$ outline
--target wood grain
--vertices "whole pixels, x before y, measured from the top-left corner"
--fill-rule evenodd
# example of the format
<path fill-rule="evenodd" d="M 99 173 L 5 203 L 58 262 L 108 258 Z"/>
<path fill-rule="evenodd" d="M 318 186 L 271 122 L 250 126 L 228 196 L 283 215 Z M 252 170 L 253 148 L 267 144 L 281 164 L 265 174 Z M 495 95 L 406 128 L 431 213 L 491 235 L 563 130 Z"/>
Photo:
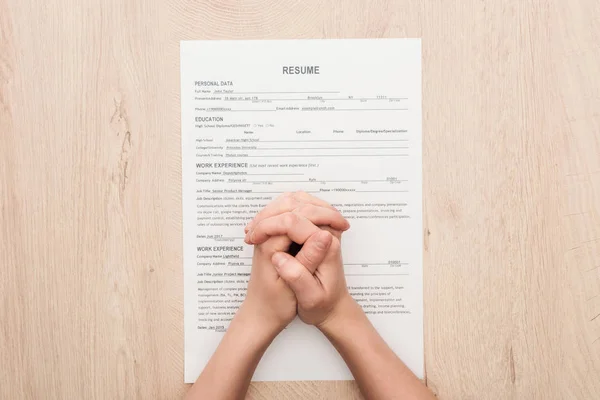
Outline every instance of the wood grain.
<path fill-rule="evenodd" d="M 0 360 L 0 399 L 174 399 L 183 397 L 183 352 L 179 52 L 180 39 L 422 37 L 425 240 L 425 330 L 427 383 L 441 399 L 599 399 L 600 395 L 600 45 L 600 3 L 595 0 L 412 1 L 406 0 L 158 0 L 151 2 L 136 0 L 0 0 Z M 360 399 L 353 382 L 288 382 L 252 384 L 248 399 Z"/>

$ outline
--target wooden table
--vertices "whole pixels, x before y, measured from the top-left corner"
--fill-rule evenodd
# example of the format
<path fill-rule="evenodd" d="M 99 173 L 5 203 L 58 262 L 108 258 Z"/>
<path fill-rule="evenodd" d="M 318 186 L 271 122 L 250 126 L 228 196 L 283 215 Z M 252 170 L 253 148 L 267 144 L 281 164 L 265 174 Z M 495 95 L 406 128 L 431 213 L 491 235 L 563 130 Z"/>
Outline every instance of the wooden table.
<path fill-rule="evenodd" d="M 425 340 L 427 383 L 441 399 L 600 399 L 600 81 L 600 3 L 596 0 L 413 1 L 405 0 L 210 0 L 97 0 L 0 0 L 0 360 L 0 399 L 175 399 L 184 395 L 183 373 L 182 248 L 179 73 L 179 40 L 187 39 L 423 37 L 423 96 L 425 291 Z M 355 384 L 350 382 L 253 384 L 250 399 L 359 399 Z"/>

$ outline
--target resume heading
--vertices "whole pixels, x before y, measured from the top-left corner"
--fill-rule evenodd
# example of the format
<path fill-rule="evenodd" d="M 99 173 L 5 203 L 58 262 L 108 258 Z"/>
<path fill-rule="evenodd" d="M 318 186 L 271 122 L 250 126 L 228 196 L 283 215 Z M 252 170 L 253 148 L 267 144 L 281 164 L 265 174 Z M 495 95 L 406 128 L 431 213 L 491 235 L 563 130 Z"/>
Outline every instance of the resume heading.
<path fill-rule="evenodd" d="M 283 74 L 313 74 L 315 75 L 320 74 L 320 67 L 318 66 L 283 66 Z"/>

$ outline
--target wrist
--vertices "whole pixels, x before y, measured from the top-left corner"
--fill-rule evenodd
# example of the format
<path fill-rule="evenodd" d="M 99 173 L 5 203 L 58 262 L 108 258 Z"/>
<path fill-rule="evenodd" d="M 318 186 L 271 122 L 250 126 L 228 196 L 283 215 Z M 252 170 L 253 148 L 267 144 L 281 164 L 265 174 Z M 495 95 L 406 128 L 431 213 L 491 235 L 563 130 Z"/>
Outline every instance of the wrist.
<path fill-rule="evenodd" d="M 318 329 L 327 336 L 331 335 L 338 331 L 347 329 L 349 324 L 353 325 L 359 322 L 363 319 L 367 318 L 359 304 L 348 293 L 340 299 L 332 311 L 324 321 L 317 325 Z"/>
<path fill-rule="evenodd" d="M 244 300 L 232 322 L 237 321 L 237 324 L 241 326 L 248 332 L 255 336 L 262 341 L 266 341 L 268 345 L 286 326 L 283 322 L 272 316 L 268 315 L 261 311 L 261 307 L 254 307 L 252 303 Z"/>

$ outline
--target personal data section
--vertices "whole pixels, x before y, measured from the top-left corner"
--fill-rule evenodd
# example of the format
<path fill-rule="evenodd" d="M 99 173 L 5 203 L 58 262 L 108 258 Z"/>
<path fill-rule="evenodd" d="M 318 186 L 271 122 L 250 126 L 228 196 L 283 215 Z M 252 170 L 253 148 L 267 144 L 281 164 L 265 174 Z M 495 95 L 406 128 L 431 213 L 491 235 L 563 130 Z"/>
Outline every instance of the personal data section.
<path fill-rule="evenodd" d="M 185 382 L 193 382 L 204 368 L 245 296 L 252 260 L 252 247 L 244 244 L 244 227 L 260 209 L 282 193 L 301 190 L 328 201 L 342 212 L 352 225 L 341 241 L 348 289 L 390 347 L 419 377 L 423 378 L 423 277 L 421 83 L 421 44 L 419 39 L 375 39 L 369 40 L 225 41 L 190 41 L 181 43 L 182 167 L 184 259 Z M 277 337 L 257 367 L 253 380 L 334 380 L 353 379 L 344 362 L 319 331 L 296 320 Z"/>

